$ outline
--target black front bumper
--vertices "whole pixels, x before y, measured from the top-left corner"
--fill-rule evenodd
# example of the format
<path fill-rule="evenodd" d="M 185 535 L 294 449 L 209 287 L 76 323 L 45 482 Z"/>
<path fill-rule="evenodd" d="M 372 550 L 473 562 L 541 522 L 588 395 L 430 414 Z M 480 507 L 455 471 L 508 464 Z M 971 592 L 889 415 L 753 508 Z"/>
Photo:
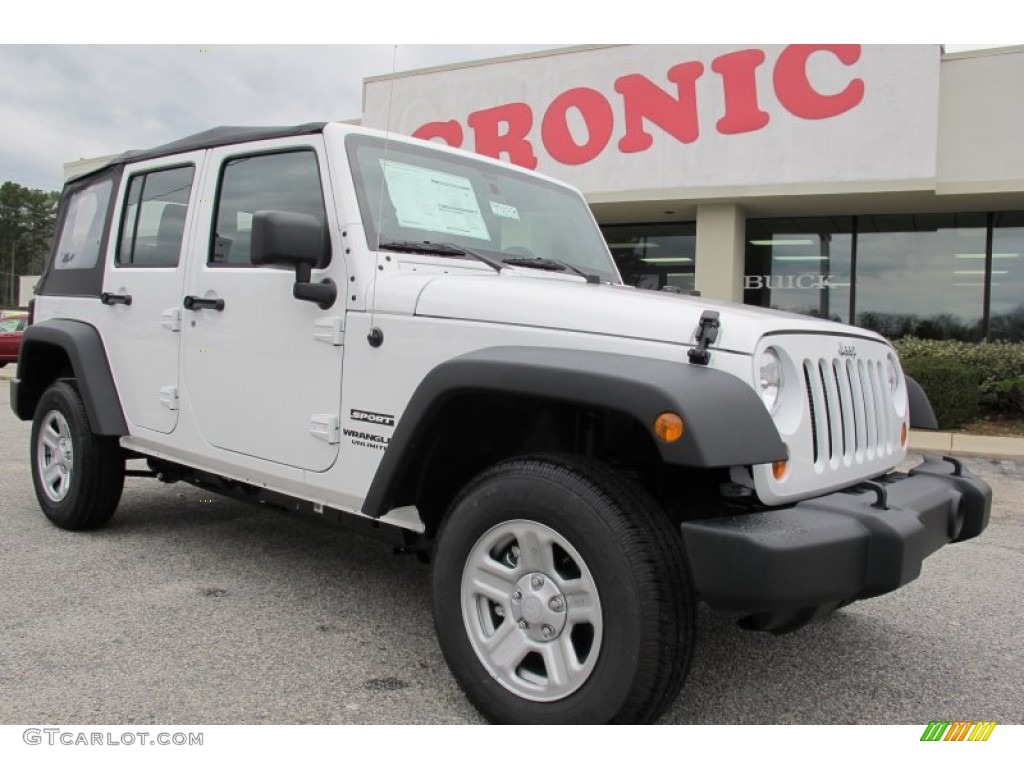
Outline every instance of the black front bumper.
<path fill-rule="evenodd" d="M 681 528 L 695 590 L 711 607 L 747 613 L 746 626 L 779 632 L 792 629 L 847 602 L 879 595 L 899 588 L 918 576 L 924 559 L 947 543 L 966 540 L 980 534 L 988 524 L 991 507 L 991 488 L 953 460 L 928 458 L 907 475 L 893 474 L 876 481 L 883 491 L 862 486 L 804 501 L 790 507 L 751 514 L 682 523 Z"/>

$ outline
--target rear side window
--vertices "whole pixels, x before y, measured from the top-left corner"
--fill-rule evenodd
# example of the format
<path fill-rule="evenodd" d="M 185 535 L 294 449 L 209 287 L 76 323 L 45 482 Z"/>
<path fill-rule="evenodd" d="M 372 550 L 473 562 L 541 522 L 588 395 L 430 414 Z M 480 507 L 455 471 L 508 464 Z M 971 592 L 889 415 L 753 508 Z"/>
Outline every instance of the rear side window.
<path fill-rule="evenodd" d="M 224 164 L 218 193 L 216 220 L 209 260 L 210 265 L 250 265 L 252 218 L 256 211 L 283 211 L 314 215 L 321 224 L 325 225 L 325 207 L 316 155 L 314 151 L 290 151 L 271 154 L 232 158 Z"/>
<path fill-rule="evenodd" d="M 104 178 L 95 183 L 84 186 L 74 192 L 68 201 L 53 265 L 55 271 L 89 269 L 96 266 L 102 244 L 106 218 L 113 185 L 111 178 Z"/>
<path fill-rule="evenodd" d="M 176 267 L 179 262 L 184 234 L 186 216 L 195 167 L 187 166 L 148 172 L 131 177 L 127 190 L 116 259 L 117 265 L 139 267 Z"/>

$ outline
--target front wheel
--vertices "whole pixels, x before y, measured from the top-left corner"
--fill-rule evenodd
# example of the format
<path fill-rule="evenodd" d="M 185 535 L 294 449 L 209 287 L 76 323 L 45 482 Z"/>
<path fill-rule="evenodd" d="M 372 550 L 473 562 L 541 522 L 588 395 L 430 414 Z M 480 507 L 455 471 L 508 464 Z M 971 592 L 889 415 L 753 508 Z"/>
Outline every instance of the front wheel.
<path fill-rule="evenodd" d="M 694 608 L 679 535 L 646 492 L 599 463 L 575 457 L 544 457 L 509 460 L 481 473 L 456 499 L 440 531 L 433 574 L 435 625 L 446 660 L 466 694 L 490 721 L 509 723 L 577 723 L 648 722 L 658 717 L 676 698 L 688 667 L 693 646 Z"/>
<path fill-rule="evenodd" d="M 76 388 L 67 382 L 56 382 L 44 392 L 37 405 L 34 415 L 31 439 L 31 461 L 33 480 L 38 501 L 46 517 L 58 527 L 70 530 L 83 530 L 97 528 L 105 524 L 113 514 L 120 500 L 124 481 L 124 457 L 116 438 L 96 435 L 91 430 L 84 404 Z"/>

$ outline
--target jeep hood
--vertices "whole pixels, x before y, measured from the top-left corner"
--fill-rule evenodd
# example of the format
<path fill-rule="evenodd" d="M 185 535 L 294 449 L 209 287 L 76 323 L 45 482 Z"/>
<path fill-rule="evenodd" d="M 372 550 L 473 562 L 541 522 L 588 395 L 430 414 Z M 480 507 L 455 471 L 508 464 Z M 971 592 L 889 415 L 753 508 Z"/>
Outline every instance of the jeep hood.
<path fill-rule="evenodd" d="M 560 275 L 544 278 L 528 276 L 523 272 L 499 274 L 434 276 L 417 286 L 414 313 L 420 316 L 545 328 L 592 334 L 601 334 L 689 346 L 693 344 L 701 314 L 708 309 L 719 311 L 721 325 L 719 336 L 712 348 L 750 354 L 761 336 L 771 331 L 827 333 L 884 341 L 873 332 L 829 321 L 754 307 L 696 297 L 642 290 L 621 286 L 587 284 L 582 279 Z"/>

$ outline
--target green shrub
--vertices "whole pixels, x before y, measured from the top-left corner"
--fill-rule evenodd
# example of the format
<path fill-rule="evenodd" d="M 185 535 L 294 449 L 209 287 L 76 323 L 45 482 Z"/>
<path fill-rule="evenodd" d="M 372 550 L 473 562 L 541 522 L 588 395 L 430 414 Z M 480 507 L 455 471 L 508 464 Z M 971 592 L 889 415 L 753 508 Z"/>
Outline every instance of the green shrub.
<path fill-rule="evenodd" d="M 1024 376 L 1018 376 L 997 382 L 993 387 L 994 406 L 999 412 L 1018 417 L 1024 417 Z"/>
<path fill-rule="evenodd" d="M 1001 388 L 1009 387 L 1005 382 L 1024 377 L 1024 344 L 1000 341 L 977 343 L 946 340 L 941 341 L 906 337 L 893 342 L 905 366 L 910 360 L 935 359 L 955 361 L 975 372 L 979 381 L 981 405 L 990 410 L 1005 413 L 1013 413 L 1013 401 Z"/>
<path fill-rule="evenodd" d="M 978 372 L 958 360 L 939 357 L 911 357 L 903 361 L 905 373 L 915 379 L 925 391 L 934 410 L 940 429 L 956 429 L 975 419 L 978 413 L 980 393 Z"/>

